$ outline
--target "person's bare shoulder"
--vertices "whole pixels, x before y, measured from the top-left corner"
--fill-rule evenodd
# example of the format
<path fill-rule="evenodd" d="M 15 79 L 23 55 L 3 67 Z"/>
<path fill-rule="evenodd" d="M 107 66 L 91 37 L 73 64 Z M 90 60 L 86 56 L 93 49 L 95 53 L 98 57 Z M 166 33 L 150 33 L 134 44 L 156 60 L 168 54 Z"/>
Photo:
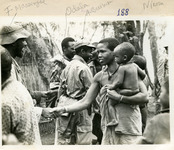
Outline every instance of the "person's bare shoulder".
<path fill-rule="evenodd" d="M 102 71 L 101 71 L 97 73 L 94 77 L 93 81 L 95 82 L 99 82 L 101 78 L 102 74 Z"/>

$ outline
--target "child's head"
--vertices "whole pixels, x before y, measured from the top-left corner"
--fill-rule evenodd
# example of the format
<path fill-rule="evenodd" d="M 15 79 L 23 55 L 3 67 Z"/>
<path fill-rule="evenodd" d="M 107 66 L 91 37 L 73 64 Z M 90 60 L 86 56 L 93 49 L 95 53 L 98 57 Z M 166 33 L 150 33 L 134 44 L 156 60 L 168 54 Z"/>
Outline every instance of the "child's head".
<path fill-rule="evenodd" d="M 117 63 L 120 64 L 129 62 L 134 55 L 135 53 L 135 49 L 133 45 L 131 43 L 127 42 L 123 42 L 114 49 L 115 58 Z"/>
<path fill-rule="evenodd" d="M 131 60 L 132 62 L 136 64 L 143 70 L 147 69 L 146 68 L 146 60 L 144 56 L 138 55 L 134 55 L 132 59 Z"/>
<path fill-rule="evenodd" d="M 163 109 L 168 108 L 169 108 L 169 78 L 167 75 L 164 80 L 161 88 L 160 101 L 162 105 Z"/>

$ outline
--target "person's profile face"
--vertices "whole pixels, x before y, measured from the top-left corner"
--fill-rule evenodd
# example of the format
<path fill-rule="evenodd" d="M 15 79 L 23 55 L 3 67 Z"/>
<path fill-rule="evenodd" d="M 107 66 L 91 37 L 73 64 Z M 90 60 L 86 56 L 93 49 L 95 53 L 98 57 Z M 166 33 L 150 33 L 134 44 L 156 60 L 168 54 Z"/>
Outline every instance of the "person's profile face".
<path fill-rule="evenodd" d="M 26 47 L 27 49 L 27 44 L 26 39 L 19 39 L 15 42 L 16 50 L 16 56 L 22 58 L 25 52 Z"/>
<path fill-rule="evenodd" d="M 92 49 L 88 47 L 85 47 L 83 51 L 83 56 L 84 60 L 88 63 L 92 56 Z"/>
<path fill-rule="evenodd" d="M 99 61 L 101 64 L 102 65 L 107 65 L 113 61 L 114 59 L 114 55 L 113 50 L 112 52 L 109 48 L 108 50 L 107 44 L 103 43 L 99 43 L 97 46 L 98 57 Z"/>
<path fill-rule="evenodd" d="M 66 54 L 69 58 L 73 58 L 74 54 L 75 56 L 75 51 L 74 46 L 75 42 L 68 42 L 68 47 L 66 49 Z"/>
<path fill-rule="evenodd" d="M 91 60 L 93 61 L 98 59 L 98 54 L 97 50 L 93 50 L 92 52 L 92 56 Z"/>

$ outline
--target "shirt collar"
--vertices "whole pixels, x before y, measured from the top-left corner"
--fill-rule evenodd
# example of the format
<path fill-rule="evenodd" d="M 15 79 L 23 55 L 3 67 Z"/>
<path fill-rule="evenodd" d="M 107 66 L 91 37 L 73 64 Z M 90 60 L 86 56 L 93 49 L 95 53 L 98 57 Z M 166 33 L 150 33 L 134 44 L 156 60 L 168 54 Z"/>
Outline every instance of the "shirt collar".
<path fill-rule="evenodd" d="M 64 59 L 69 60 L 67 61 L 71 61 L 69 58 L 64 55 L 63 54 Z"/>
<path fill-rule="evenodd" d="M 17 71 L 18 70 L 20 73 L 22 71 L 21 68 L 13 57 L 11 57 L 12 59 L 12 63 L 15 67 Z"/>
<path fill-rule="evenodd" d="M 16 66 L 20 68 L 18 64 L 14 58 L 12 57 L 11 57 L 13 62 Z"/>
<path fill-rule="evenodd" d="M 79 55 L 75 55 L 73 58 L 73 60 L 78 60 L 87 65 L 87 64 L 84 59 L 80 56 Z"/>
<path fill-rule="evenodd" d="M 3 84 L 2 82 L 1 90 L 5 89 L 3 88 L 6 87 L 11 81 L 12 83 L 13 78 L 12 80 L 11 75 Z"/>

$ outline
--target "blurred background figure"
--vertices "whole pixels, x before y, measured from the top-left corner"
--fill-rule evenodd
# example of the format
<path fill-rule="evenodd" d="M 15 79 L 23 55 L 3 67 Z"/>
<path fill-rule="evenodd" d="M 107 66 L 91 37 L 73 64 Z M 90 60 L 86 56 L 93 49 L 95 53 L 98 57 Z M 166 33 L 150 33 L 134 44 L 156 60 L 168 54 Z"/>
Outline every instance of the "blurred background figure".
<path fill-rule="evenodd" d="M 160 100 L 161 106 L 162 104 L 162 109 L 160 113 L 152 118 L 148 123 L 145 129 L 143 136 L 139 141 L 138 144 L 166 144 L 170 143 L 170 126 L 169 111 L 170 113 L 169 106 L 169 79 L 167 75 L 164 80 L 161 89 Z"/>
<path fill-rule="evenodd" d="M 138 65 L 142 70 L 144 70 L 145 73 L 146 65 L 146 60 L 144 56 L 138 55 L 134 55 L 131 61 Z M 148 113 L 147 104 L 142 104 L 144 105 L 140 105 L 140 109 L 142 117 L 142 130 L 144 133 L 145 126 L 146 128 L 147 116 Z M 143 80 L 143 81 L 148 91 L 149 87 L 149 81 L 147 76 L 146 75 L 144 79 Z"/>
<path fill-rule="evenodd" d="M 102 66 L 99 61 L 98 58 L 98 53 L 96 49 L 96 47 L 98 43 L 96 42 L 91 44 L 93 45 L 92 52 L 91 51 L 92 55 L 92 56 L 89 63 L 88 62 L 88 66 L 89 66 L 91 71 L 93 75 L 94 76 L 97 72 L 101 71 L 102 67 Z"/>
<path fill-rule="evenodd" d="M 20 145 L 23 143 L 20 143 L 14 134 L 9 134 L 7 135 L 2 135 L 2 145 Z"/>

